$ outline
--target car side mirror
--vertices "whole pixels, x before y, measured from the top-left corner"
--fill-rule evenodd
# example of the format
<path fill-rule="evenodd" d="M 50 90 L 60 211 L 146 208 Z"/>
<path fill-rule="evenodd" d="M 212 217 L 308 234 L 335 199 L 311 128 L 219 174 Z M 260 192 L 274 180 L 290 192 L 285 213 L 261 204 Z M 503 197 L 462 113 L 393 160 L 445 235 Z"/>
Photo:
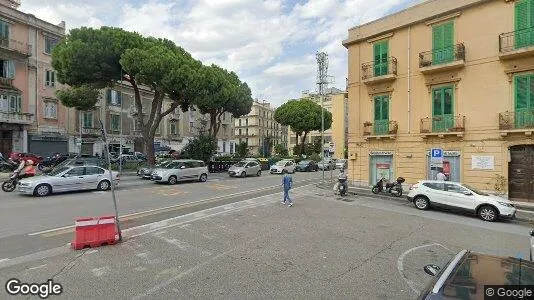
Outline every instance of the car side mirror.
<path fill-rule="evenodd" d="M 532 230 L 530 230 L 530 235 L 533 236 L 534 236 L 534 229 Z"/>
<path fill-rule="evenodd" d="M 424 268 L 425 273 L 429 274 L 427 275 L 435 276 L 437 275 L 440 269 L 440 267 L 436 265 L 430 264 L 428 266 L 427 264 Z"/>
<path fill-rule="evenodd" d="M 473 195 L 472 193 L 468 191 L 464 191 L 463 194 L 468 196 Z"/>

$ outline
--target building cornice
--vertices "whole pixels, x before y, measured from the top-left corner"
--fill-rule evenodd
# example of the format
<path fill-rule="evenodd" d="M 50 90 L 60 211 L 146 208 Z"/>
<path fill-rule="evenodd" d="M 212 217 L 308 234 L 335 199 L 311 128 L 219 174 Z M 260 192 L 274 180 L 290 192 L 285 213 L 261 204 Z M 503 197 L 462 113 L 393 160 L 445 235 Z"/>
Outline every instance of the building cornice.
<path fill-rule="evenodd" d="M 441 17 L 430 20 L 424 23 L 428 26 L 429 26 L 446 21 L 459 17 L 462 13 L 463 12 L 456 12 L 456 13 Z"/>
<path fill-rule="evenodd" d="M 390 33 L 389 33 L 373 38 L 367 40 L 368 43 L 372 43 L 382 40 L 390 38 L 395 34 L 392 32 Z"/>
<path fill-rule="evenodd" d="M 65 27 L 63 26 L 55 25 L 40 19 L 31 14 L 27 14 L 7 6 L 0 5 L 0 17 L 11 20 L 12 22 L 21 23 L 41 30 L 42 31 L 61 37 L 65 35 Z"/>

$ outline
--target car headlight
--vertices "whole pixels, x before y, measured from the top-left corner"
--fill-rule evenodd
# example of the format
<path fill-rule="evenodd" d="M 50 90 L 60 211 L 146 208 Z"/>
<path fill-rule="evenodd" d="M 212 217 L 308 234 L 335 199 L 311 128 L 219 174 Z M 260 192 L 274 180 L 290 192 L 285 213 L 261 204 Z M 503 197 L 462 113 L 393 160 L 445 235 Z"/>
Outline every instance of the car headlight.
<path fill-rule="evenodd" d="M 503 202 L 498 201 L 499 204 L 506 207 L 514 207 L 513 205 L 509 203 Z"/>

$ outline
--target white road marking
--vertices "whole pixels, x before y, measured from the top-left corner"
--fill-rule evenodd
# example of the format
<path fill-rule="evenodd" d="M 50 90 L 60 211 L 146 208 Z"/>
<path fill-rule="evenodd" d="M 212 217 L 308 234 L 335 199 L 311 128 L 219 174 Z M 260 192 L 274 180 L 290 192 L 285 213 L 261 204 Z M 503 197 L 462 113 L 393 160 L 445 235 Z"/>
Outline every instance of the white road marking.
<path fill-rule="evenodd" d="M 415 283 L 407 278 L 404 274 L 403 262 L 406 255 L 416 250 L 432 246 L 439 246 L 447 250 L 451 251 L 451 250 L 444 246 L 438 243 L 434 243 L 430 244 L 427 244 L 409 249 L 400 255 L 397 261 L 397 268 L 399 273 L 414 293 L 418 295 L 421 291 L 417 288 Z"/>
<path fill-rule="evenodd" d="M 47 264 L 44 264 L 42 265 L 37 266 L 33 267 L 27 269 L 29 270 L 33 270 L 42 268 L 46 266 L 47 266 Z"/>
<path fill-rule="evenodd" d="M 86 250 L 85 255 L 90 254 L 96 253 L 99 251 L 96 249 L 92 249 L 87 251 Z"/>
<path fill-rule="evenodd" d="M 10 260 L 9 258 L 2 258 L 4 259 L 0 259 L 0 263 L 3 262 Z"/>
<path fill-rule="evenodd" d="M 109 271 L 111 270 L 111 268 L 107 266 L 105 267 L 99 268 L 95 268 L 91 270 L 94 276 L 99 277 L 103 276 L 104 275 Z"/>

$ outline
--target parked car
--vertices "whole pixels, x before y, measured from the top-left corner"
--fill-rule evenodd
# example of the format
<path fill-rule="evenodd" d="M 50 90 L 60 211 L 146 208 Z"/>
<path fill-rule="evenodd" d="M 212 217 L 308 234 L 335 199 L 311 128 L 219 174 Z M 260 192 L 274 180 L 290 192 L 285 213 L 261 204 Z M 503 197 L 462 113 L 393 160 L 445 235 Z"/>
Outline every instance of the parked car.
<path fill-rule="evenodd" d="M 348 167 L 348 163 L 346 159 L 338 159 L 340 160 L 336 160 L 335 164 L 335 168 L 338 169 L 347 169 Z"/>
<path fill-rule="evenodd" d="M 22 159 L 26 161 L 27 160 L 32 160 L 35 166 L 39 164 L 43 161 L 43 157 L 32 153 L 28 153 L 12 152 L 11 154 L 10 152 L 9 159 L 10 159 L 17 162 L 18 161 L 19 161 Z"/>
<path fill-rule="evenodd" d="M 155 169 L 152 174 L 151 179 L 156 182 L 166 182 L 170 184 L 175 184 L 179 181 L 186 181 L 197 180 L 201 182 L 207 181 L 207 177 L 209 172 L 207 167 L 203 161 L 197 160 L 182 159 L 173 161 L 163 167 Z"/>
<path fill-rule="evenodd" d="M 78 157 L 64 160 L 64 161 L 60 163 L 51 170 L 53 170 L 68 166 L 93 165 L 98 166 L 103 168 L 107 168 L 108 164 L 106 160 L 102 158 L 94 156 L 81 156 L 83 157 Z"/>
<path fill-rule="evenodd" d="M 530 261 L 513 257 L 506 257 L 496 256 L 473 252 L 466 250 L 462 250 L 453 257 L 445 266 L 441 267 L 436 264 L 432 264 L 424 266 L 424 271 L 428 274 L 434 277 L 424 290 L 420 294 L 418 298 L 420 300 L 471 299 L 486 299 L 486 295 L 497 294 L 497 290 L 488 291 L 489 285 L 506 286 L 516 285 L 532 286 L 534 283 L 534 263 Z M 501 299 L 497 297 L 494 299 Z"/>
<path fill-rule="evenodd" d="M 22 194 L 40 196 L 46 196 L 58 192 L 85 190 L 98 190 L 105 191 L 111 188 L 110 172 L 98 166 L 90 165 L 74 165 L 57 168 L 45 175 L 32 177 L 21 180 L 19 184 L 19 192 Z M 112 177 L 117 185 L 119 181 L 119 176 L 118 172 L 112 171 Z"/>
<path fill-rule="evenodd" d="M 316 162 L 312 160 L 303 160 L 296 164 L 295 170 L 298 171 L 303 172 L 307 172 L 318 171 L 318 166 Z"/>
<path fill-rule="evenodd" d="M 327 171 L 332 170 L 335 168 L 335 164 L 332 159 L 328 158 L 324 158 L 324 159 L 319 162 L 318 161 L 318 166 L 319 170 L 323 170 Z"/>
<path fill-rule="evenodd" d="M 413 202 L 416 208 L 422 210 L 426 210 L 432 207 L 440 207 L 455 210 L 471 212 L 479 216 L 482 220 L 491 222 L 501 218 L 515 218 L 516 210 L 512 202 L 507 199 L 494 195 L 490 195 L 470 186 L 455 182 L 423 180 L 410 187 L 410 190 L 407 196 L 409 201 Z"/>
<path fill-rule="evenodd" d="M 255 160 L 243 160 L 233 165 L 229 168 L 228 173 L 230 177 L 236 177 L 234 176 L 242 177 L 251 176 L 249 175 L 261 176 L 261 165 L 259 161 Z"/>
<path fill-rule="evenodd" d="M 145 179 L 150 179 L 152 174 L 154 170 L 159 168 L 163 168 L 168 164 L 172 162 L 172 160 L 165 160 L 155 164 L 152 168 L 148 166 L 146 166 L 138 168 L 137 172 L 137 176 L 141 177 Z"/>
<path fill-rule="evenodd" d="M 293 160 L 285 159 L 279 161 L 270 167 L 270 173 L 273 174 L 278 174 L 295 173 L 296 164 Z"/>

